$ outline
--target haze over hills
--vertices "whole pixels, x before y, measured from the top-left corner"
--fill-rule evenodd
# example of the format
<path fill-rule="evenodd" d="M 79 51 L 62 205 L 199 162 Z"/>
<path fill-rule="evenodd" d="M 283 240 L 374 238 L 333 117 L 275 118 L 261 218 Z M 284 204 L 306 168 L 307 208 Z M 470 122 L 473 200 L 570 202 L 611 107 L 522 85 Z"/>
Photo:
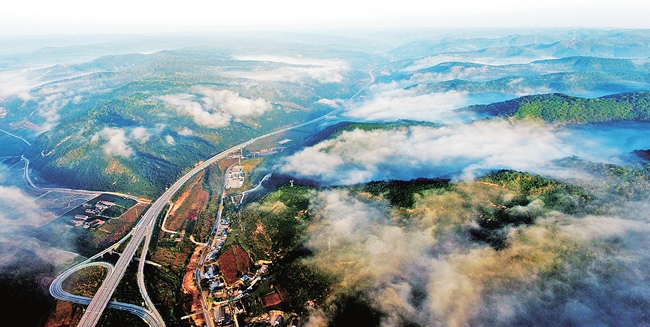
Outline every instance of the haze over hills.
<path fill-rule="evenodd" d="M 627 58 L 643 56 L 647 48 L 642 42 L 650 36 L 646 30 L 633 30 L 629 31 L 619 30 L 593 30 L 585 29 L 563 30 L 534 30 L 524 34 L 512 33 L 508 31 L 499 31 L 500 34 L 489 34 L 489 30 L 483 32 L 482 37 L 473 37 L 475 31 L 469 30 L 454 31 L 442 37 L 419 40 L 400 45 L 389 52 L 399 57 L 403 56 L 409 59 L 432 56 L 444 53 L 463 53 L 463 58 L 471 58 L 480 54 L 486 54 L 486 58 L 490 57 L 497 58 L 506 55 L 513 57 L 527 57 L 531 54 L 550 55 L 556 51 L 555 57 L 565 57 L 579 55 L 598 55 L 604 57 L 610 57 Z M 618 52 L 614 56 L 614 49 Z"/>
<path fill-rule="evenodd" d="M 109 233 L 111 222 L 99 228 L 75 228 L 45 207 L 51 201 L 42 186 L 117 192 L 153 199 L 199 162 L 247 140 L 329 114 L 312 124 L 243 149 L 242 187 L 227 190 L 223 208 L 219 204 L 225 171 L 236 159 L 213 166 L 190 181 L 177 197 L 167 225 L 157 222 L 150 258 L 161 266 L 146 272 L 151 295 L 169 325 L 202 325 L 200 320 L 181 318 L 197 312 L 206 296 L 216 316 L 222 302 L 244 306 L 239 325 L 259 326 L 278 309 L 301 326 L 346 326 L 358 316 L 372 326 L 521 326 L 609 326 L 649 324 L 650 284 L 643 274 L 650 241 L 648 207 L 650 128 L 650 33 L 646 30 L 593 30 L 477 31 L 465 30 L 432 32 L 362 31 L 345 35 L 296 33 L 100 37 L 95 45 L 70 36 L 46 43 L 43 48 L 18 40 L 0 55 L 0 245 L 4 260 L 0 264 L 1 285 L 9 293 L 16 289 L 4 282 L 18 277 L 28 296 L 13 311 L 35 299 L 45 306 L 29 325 L 45 325 L 54 305 L 38 288 L 80 255 L 90 253 L 129 229 Z M 193 267 L 215 224 L 229 225 L 230 233 L 220 234 L 224 243 L 195 277 Z M 207 272 L 225 270 L 223 277 L 252 289 L 236 301 L 220 294 L 219 280 Z M 141 304 L 131 272 L 116 297 Z M 210 291 L 193 297 L 183 281 L 188 270 L 190 284 Z M 271 262 L 256 281 L 256 262 Z M 25 272 L 16 262 L 32 254 Z M 220 207 L 224 210 L 223 222 L 214 221 Z M 61 198 L 80 205 L 86 198 Z M 107 325 L 123 320 L 109 314 Z"/>
<path fill-rule="evenodd" d="M 107 56 L 82 64 L 58 65 L 30 73 L 50 82 L 33 89 L 30 94 L 6 99 L 8 113 L 4 120 L 9 123 L 21 122 L 27 113 L 35 114 L 30 122 L 38 125 L 39 135 L 29 153 L 34 168 L 52 177 L 48 182 L 63 182 L 83 188 L 125 191 L 136 181 L 141 189 L 134 193 L 154 195 L 168 185 L 181 170 L 228 146 L 280 127 L 294 124 L 329 111 L 332 105 L 324 100 L 349 97 L 366 73 L 358 71 L 342 61 L 316 58 L 318 50 L 307 47 L 306 55 L 315 55 L 304 60 L 280 51 L 260 58 L 250 57 L 238 59 L 229 55 L 230 50 L 226 47 L 218 49 L 198 48 L 160 52 L 148 55 L 129 55 Z M 354 55 L 356 61 L 367 61 L 363 54 Z M 195 153 L 187 152 L 189 148 L 196 148 Z M 104 173 L 96 173 L 99 165 Z M 296 51 L 306 50 L 301 46 Z M 185 155 L 178 153 L 181 148 Z M 147 175 L 156 172 L 157 176 Z"/>

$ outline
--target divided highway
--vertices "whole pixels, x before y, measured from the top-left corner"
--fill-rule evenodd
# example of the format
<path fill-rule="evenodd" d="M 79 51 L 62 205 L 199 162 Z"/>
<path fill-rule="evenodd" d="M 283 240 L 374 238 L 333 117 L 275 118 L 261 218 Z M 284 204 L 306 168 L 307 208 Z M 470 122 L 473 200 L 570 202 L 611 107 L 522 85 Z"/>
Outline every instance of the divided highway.
<path fill-rule="evenodd" d="M 161 195 L 151 206 L 132 230 L 132 237 L 119 258 L 113 270 L 111 270 L 90 303 L 80 321 L 78 326 L 83 327 L 91 327 L 96 325 L 104 309 L 110 300 L 114 291 L 125 272 L 125 271 L 142 242 L 146 238 L 145 246 L 142 247 L 141 258 L 146 256 L 148 249 L 148 245 L 156 219 L 165 206 L 171 199 L 182 187 L 186 182 L 199 172 L 205 169 L 209 166 L 225 158 L 229 155 L 263 138 L 283 132 L 299 126 L 304 126 L 307 124 L 302 124 L 295 127 L 291 127 L 255 138 L 230 148 L 212 157 L 194 168 L 178 180 Z M 165 326 L 164 322 L 146 294 L 142 272 L 142 268 L 144 260 L 142 260 L 138 270 L 138 283 L 141 289 L 141 292 L 150 309 L 157 318 L 155 326 Z M 312 122 L 323 119 L 320 117 Z"/>
<path fill-rule="evenodd" d="M 78 325 L 82 327 L 92 327 L 96 325 L 109 302 L 117 286 L 136 252 L 145 239 L 144 244 L 141 248 L 141 259 L 146 258 L 148 246 L 156 219 L 164 207 L 189 179 L 205 168 L 225 158 L 229 155 L 255 142 L 268 137 L 294 129 L 309 125 L 328 118 L 344 110 L 346 105 L 358 95 L 375 80 L 373 70 L 368 71 L 371 80 L 347 100 L 340 108 L 322 116 L 301 124 L 289 127 L 257 137 L 230 148 L 210 158 L 181 177 L 158 198 L 146 212 L 130 233 L 132 237 L 119 258 L 113 269 L 111 269 L 97 292 L 90 302 Z M 149 310 L 136 306 L 140 309 L 129 307 L 125 309 L 141 316 L 141 310 L 149 312 L 151 316 L 145 319 L 150 326 L 165 326 L 165 323 L 149 298 L 144 285 L 143 266 L 145 260 L 140 260 L 138 272 L 138 282 L 141 293 Z M 79 267 L 76 266 L 66 271 L 68 272 Z"/>
<path fill-rule="evenodd" d="M 103 262 L 97 262 L 93 263 L 88 263 L 75 266 L 74 269 L 70 269 L 57 277 L 50 286 L 49 291 L 52 296 L 59 300 L 67 301 L 83 305 L 87 305 L 91 302 L 91 298 L 83 296 L 71 294 L 62 289 L 62 285 L 63 281 L 75 272 L 84 268 L 97 265 L 105 267 L 109 272 L 113 269 L 113 265 Z M 147 324 L 152 325 L 158 324 L 157 323 L 155 316 L 148 310 L 137 305 L 113 301 L 108 303 L 106 307 L 128 311 L 142 318 Z"/>

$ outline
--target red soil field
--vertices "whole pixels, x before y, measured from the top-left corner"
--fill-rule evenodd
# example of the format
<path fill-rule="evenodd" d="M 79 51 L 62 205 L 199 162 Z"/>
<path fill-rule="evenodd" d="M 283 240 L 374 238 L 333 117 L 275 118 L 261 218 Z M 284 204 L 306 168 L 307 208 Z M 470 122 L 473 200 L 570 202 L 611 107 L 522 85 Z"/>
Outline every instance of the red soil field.
<path fill-rule="evenodd" d="M 234 283 L 240 275 L 249 273 L 252 262 L 250 257 L 246 251 L 238 244 L 235 244 L 227 249 L 219 256 L 218 261 L 220 268 L 227 283 L 230 284 Z"/>
<path fill-rule="evenodd" d="M 232 246 L 219 256 L 218 261 L 221 271 L 226 281 L 229 285 L 233 284 L 237 279 L 237 266 L 234 252 Z"/>
<path fill-rule="evenodd" d="M 237 264 L 239 271 L 245 274 L 249 273 L 251 265 L 252 265 L 252 261 L 249 255 L 239 244 L 235 244 L 233 247 L 235 251 L 236 258 Z"/>
<path fill-rule="evenodd" d="M 264 308 L 265 308 L 280 304 L 288 299 L 287 295 L 283 290 L 279 289 L 277 291 L 266 295 L 261 298 L 261 303 Z"/>

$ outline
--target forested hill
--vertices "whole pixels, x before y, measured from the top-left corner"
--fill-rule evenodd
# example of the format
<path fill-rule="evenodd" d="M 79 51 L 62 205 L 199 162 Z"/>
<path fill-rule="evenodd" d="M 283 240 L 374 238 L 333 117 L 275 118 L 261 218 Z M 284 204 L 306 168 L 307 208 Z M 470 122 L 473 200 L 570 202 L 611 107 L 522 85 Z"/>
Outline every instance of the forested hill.
<path fill-rule="evenodd" d="M 557 93 L 525 96 L 511 100 L 484 105 L 476 105 L 465 108 L 467 110 L 497 116 L 521 118 L 540 118 L 547 122 L 568 123 L 585 123 L 630 120 L 650 120 L 650 92 L 644 91 L 640 92 L 624 93 L 595 98 L 580 98 Z"/>

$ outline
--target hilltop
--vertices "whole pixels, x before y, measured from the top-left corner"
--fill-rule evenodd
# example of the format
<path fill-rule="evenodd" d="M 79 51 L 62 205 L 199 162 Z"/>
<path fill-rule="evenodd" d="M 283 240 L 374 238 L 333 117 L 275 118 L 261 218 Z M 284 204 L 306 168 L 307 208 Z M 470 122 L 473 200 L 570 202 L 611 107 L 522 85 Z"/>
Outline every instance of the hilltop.
<path fill-rule="evenodd" d="M 519 119 L 528 118 L 535 118 L 554 123 L 587 123 L 632 120 L 645 121 L 650 120 L 650 92 L 639 92 L 625 93 L 595 98 L 580 98 L 557 93 L 525 96 L 511 100 L 485 105 L 475 105 L 464 109 L 493 116 L 514 117 Z"/>

